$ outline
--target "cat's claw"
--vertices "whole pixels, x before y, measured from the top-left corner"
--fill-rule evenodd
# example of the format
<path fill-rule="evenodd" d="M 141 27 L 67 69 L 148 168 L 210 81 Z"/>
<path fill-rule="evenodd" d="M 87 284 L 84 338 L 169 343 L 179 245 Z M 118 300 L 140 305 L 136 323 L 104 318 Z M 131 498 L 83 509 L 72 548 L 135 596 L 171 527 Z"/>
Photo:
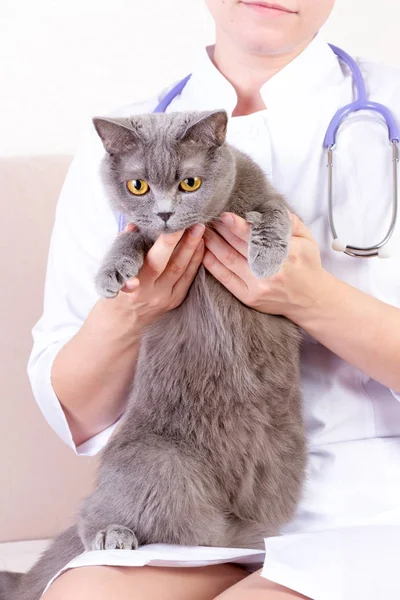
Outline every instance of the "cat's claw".
<path fill-rule="evenodd" d="M 114 525 L 110 525 L 104 530 L 98 532 L 93 543 L 92 550 L 110 550 L 119 549 L 136 550 L 138 546 L 138 541 L 133 531 L 124 526 Z"/>

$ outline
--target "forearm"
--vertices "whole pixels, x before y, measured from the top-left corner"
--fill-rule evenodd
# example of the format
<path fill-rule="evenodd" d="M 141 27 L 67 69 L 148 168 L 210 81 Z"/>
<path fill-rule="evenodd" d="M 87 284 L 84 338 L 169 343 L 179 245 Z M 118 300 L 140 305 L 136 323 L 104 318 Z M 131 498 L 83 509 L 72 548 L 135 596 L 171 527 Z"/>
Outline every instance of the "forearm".
<path fill-rule="evenodd" d="M 58 353 L 53 363 L 51 378 L 53 387 L 68 420 L 75 444 L 79 445 L 115 422 L 124 411 L 128 395 L 134 378 L 141 336 L 160 316 L 180 305 L 186 296 L 189 288 L 195 277 L 203 257 L 202 237 L 205 226 L 200 226 L 196 229 L 192 228 L 183 235 L 182 231 L 160 236 L 147 254 L 139 277 L 129 281 L 115 298 L 109 299 L 101 298 L 94 306 L 78 333 Z M 127 230 L 135 226 L 130 224 Z"/>
<path fill-rule="evenodd" d="M 308 333 L 333 352 L 374 379 L 396 391 L 400 391 L 400 309 L 385 303 L 341 281 L 324 271 L 315 301 L 306 307 L 296 309 L 290 317 Z"/>
<path fill-rule="evenodd" d="M 53 364 L 51 376 L 52 385 L 66 416 L 75 444 L 79 445 L 114 423 L 124 411 L 129 390 L 133 380 L 139 349 L 140 334 L 136 328 L 131 313 L 115 299 L 109 300 L 101 299 L 95 305 L 79 331 L 58 353 Z"/>

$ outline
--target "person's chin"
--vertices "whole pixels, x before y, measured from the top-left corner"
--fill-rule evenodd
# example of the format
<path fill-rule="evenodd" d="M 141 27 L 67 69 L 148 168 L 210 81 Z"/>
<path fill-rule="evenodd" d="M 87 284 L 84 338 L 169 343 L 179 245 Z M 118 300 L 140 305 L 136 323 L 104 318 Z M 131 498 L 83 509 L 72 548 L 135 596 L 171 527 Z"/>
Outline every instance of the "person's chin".
<path fill-rule="evenodd" d="M 272 25 L 268 26 L 261 24 L 258 31 L 254 28 L 239 28 L 238 35 L 238 39 L 242 47 L 248 52 L 263 56 L 277 56 L 292 51 L 294 47 L 292 35 L 281 28 L 273 27 Z"/>

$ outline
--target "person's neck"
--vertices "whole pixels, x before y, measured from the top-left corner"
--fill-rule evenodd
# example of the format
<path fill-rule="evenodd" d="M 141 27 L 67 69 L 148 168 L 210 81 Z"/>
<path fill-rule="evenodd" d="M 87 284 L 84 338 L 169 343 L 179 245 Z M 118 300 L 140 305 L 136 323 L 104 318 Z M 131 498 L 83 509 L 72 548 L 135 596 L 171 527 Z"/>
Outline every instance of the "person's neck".
<path fill-rule="evenodd" d="M 259 92 L 262 85 L 288 64 L 305 49 L 311 40 L 308 40 L 301 45 L 285 53 L 273 55 L 264 55 L 246 52 L 227 38 L 221 32 L 217 32 L 216 42 L 212 59 L 213 63 L 236 90 L 238 102 L 231 116 L 238 116 L 247 115 L 267 108 Z"/>

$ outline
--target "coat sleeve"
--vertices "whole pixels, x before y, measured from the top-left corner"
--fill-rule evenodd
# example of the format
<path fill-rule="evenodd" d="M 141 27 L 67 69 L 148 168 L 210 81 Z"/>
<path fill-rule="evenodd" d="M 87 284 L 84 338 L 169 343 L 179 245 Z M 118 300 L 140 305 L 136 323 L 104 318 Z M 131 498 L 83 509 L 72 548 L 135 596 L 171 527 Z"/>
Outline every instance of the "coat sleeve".
<path fill-rule="evenodd" d="M 92 307 L 98 299 L 93 280 L 103 256 L 117 234 L 117 222 L 104 194 L 99 176 L 99 165 L 104 152 L 101 142 L 93 128 L 87 136 L 71 164 L 58 201 L 50 243 L 45 284 L 43 314 L 33 329 L 33 346 L 28 364 L 28 373 L 34 396 L 47 422 L 53 429 L 76 453 L 89 455 L 97 453 L 104 445 L 113 431 L 114 425 L 99 434 L 78 448 L 75 447 L 69 427 L 60 403 L 52 387 L 50 376 L 53 362 L 58 352 L 78 331 Z"/>
<path fill-rule="evenodd" d="M 99 174 L 100 165 L 104 154 L 104 148 L 92 125 L 70 167 L 59 198 L 50 243 L 45 284 L 43 314 L 33 328 L 33 346 L 28 363 L 28 374 L 35 399 L 45 419 L 60 438 L 79 455 L 95 455 L 104 447 L 116 426 L 117 422 L 76 448 L 64 412 L 52 386 L 50 377 L 53 362 L 58 352 L 78 331 L 98 298 L 94 285 L 94 277 L 106 251 L 112 243 L 118 231 L 117 218 L 109 206 Z M 127 117 L 132 115 L 152 112 L 161 98 L 175 83 L 164 89 L 154 98 L 119 108 L 108 116 Z"/>

